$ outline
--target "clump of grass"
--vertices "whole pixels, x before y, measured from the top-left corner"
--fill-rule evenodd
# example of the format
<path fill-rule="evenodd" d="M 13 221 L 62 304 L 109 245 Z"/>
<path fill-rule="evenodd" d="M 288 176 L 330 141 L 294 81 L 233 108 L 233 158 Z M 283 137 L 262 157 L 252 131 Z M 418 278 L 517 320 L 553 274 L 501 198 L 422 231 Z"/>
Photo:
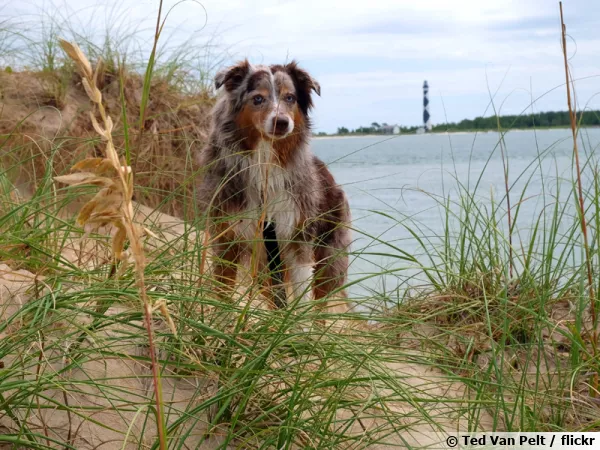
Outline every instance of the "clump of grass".
<path fill-rule="evenodd" d="M 597 250 L 600 246 L 599 236 L 595 229 L 589 235 L 590 259 L 586 258 L 580 215 L 577 210 L 578 198 L 577 177 L 581 175 L 583 197 L 590 206 L 586 210 L 590 223 L 597 224 L 600 208 L 597 148 L 587 148 L 580 174 L 573 165 L 573 179 L 546 179 L 541 164 L 547 153 L 544 149 L 530 167 L 540 166 L 537 173 L 544 181 L 544 192 L 530 192 L 528 180 L 520 192 L 512 184 L 510 194 L 519 199 L 513 212 L 513 247 L 502 225 L 508 213 L 501 206 L 505 199 L 483 201 L 478 191 L 458 182 L 456 200 L 435 197 L 442 212 L 443 234 L 435 236 L 415 219 L 403 218 L 399 225 L 406 227 L 420 244 L 422 256 L 417 256 L 425 282 L 411 288 L 401 301 L 388 310 L 387 328 L 398 331 L 398 343 L 405 342 L 434 358 L 439 367 L 462 378 L 469 387 L 472 396 L 493 405 L 487 410 L 493 417 L 494 428 L 509 431 L 532 431 L 595 430 L 599 427 L 595 382 L 600 365 L 592 340 L 599 327 L 591 305 L 599 299 L 589 295 L 588 263 L 595 274 L 600 268 Z M 540 203 L 539 213 L 530 225 L 528 217 L 523 219 L 520 205 L 533 197 Z M 529 170 L 516 176 L 526 180 L 534 175 Z"/>
<path fill-rule="evenodd" d="M 204 445 L 214 448 L 233 446 L 244 448 L 375 448 L 379 445 L 418 445 L 438 437 L 440 430 L 466 426 L 465 410 L 474 409 L 457 378 L 443 376 L 425 357 L 395 342 L 396 331 L 369 326 L 361 315 L 327 315 L 329 328 L 303 332 L 320 314 L 306 308 L 270 312 L 249 304 L 246 294 L 223 300 L 210 289 L 210 283 L 200 283 L 199 259 L 202 238 L 191 225 L 179 224 L 180 230 L 168 239 L 168 230 L 150 218 L 144 223 L 159 236 L 146 243 L 147 264 L 144 273 L 149 301 L 156 306 L 162 301 L 173 320 L 174 330 L 156 317 L 154 321 L 155 346 L 162 387 L 167 446 L 177 448 Z M 46 266 L 42 276 L 30 271 L 32 280 L 40 276 L 39 286 L 25 285 L 22 303 L 6 302 L 0 329 L 0 356 L 6 367 L 0 375 L 3 399 L 0 422 L 6 430 L 0 439 L 30 448 L 89 448 L 101 444 L 160 446 L 155 418 L 152 369 L 144 314 L 140 309 L 135 267 L 127 267 L 118 279 L 110 276 L 109 264 L 101 260 L 84 267 L 75 261 Z M 34 251 L 66 262 L 70 239 L 81 239 L 85 233 L 73 220 L 60 215 L 62 203 L 76 199 L 72 188 L 56 190 L 51 178 L 36 198 L 20 202 L 2 195 L 2 209 L 8 213 L 0 219 L 2 250 L 10 242 L 25 242 Z M 23 250 L 13 252 L 11 266 L 28 257 Z M 89 240 L 109 246 L 105 237 L 91 232 Z M 468 420 L 468 427 L 480 427 L 481 419 Z M 51 236 L 61 236 L 51 245 Z"/>

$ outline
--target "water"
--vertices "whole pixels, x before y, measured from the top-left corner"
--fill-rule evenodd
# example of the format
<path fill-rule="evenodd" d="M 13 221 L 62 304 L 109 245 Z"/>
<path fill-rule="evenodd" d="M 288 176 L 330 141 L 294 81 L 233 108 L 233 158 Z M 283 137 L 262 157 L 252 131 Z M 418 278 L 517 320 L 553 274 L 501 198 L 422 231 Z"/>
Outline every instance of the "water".
<path fill-rule="evenodd" d="M 337 182 L 343 185 L 349 198 L 353 216 L 353 225 L 358 231 L 354 233 L 353 251 L 385 252 L 390 255 L 372 255 L 355 257 L 351 265 L 349 280 L 357 283 L 349 290 L 352 296 L 363 296 L 375 293 L 400 291 L 409 277 L 415 275 L 414 265 L 397 257 L 401 252 L 379 243 L 377 238 L 411 254 L 423 254 L 417 241 L 401 223 L 417 225 L 435 245 L 443 231 L 444 215 L 435 198 L 458 198 L 457 181 L 476 194 L 482 205 L 491 205 L 492 194 L 496 202 L 502 202 L 505 192 L 499 132 L 467 133 L 314 139 L 312 145 L 314 152 L 329 164 Z M 569 129 L 536 131 L 514 131 L 505 135 L 505 150 L 508 157 L 509 180 L 513 206 L 529 180 L 526 199 L 522 202 L 518 225 L 521 237 L 525 239 L 531 225 L 549 199 L 541 196 L 543 180 L 547 189 L 555 189 L 557 183 L 564 184 L 565 197 L 572 185 L 572 141 Z M 580 137 L 580 154 L 595 152 L 600 145 L 600 129 L 586 129 Z M 368 274 L 380 274 L 391 269 L 397 272 L 393 275 L 380 275 L 358 282 Z"/>

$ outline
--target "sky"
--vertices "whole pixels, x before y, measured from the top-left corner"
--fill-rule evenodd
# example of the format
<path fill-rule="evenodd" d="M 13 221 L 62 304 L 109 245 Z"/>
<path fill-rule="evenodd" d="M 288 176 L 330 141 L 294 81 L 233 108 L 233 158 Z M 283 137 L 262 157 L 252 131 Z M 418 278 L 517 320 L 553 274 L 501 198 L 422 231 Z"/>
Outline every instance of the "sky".
<path fill-rule="evenodd" d="M 424 79 L 429 82 L 431 122 L 435 124 L 492 114 L 494 108 L 502 114 L 566 109 L 565 79 L 560 37 L 560 22 L 558 2 L 547 0 L 427 0 L 418 1 L 390 0 L 209 0 L 180 2 L 168 0 L 164 10 L 177 3 L 168 16 L 166 34 L 172 42 L 183 42 L 193 34 L 195 46 L 211 44 L 213 61 L 222 66 L 246 57 L 255 63 L 281 63 L 295 58 L 321 84 L 321 97 L 315 100 L 314 122 L 316 131 L 334 132 L 339 127 L 354 128 L 374 122 L 418 126 L 422 120 L 422 87 Z M 569 36 L 568 48 L 579 108 L 600 108 L 600 33 L 600 0 L 566 0 L 563 7 Z M 7 4 L 0 8 L 0 19 L 51 11 L 64 3 L 70 20 L 76 21 L 90 14 L 96 19 L 93 26 L 103 28 L 102 18 L 114 17 L 115 11 L 96 0 L 3 0 Z M 120 0 L 116 21 L 125 31 L 134 27 L 150 41 L 152 23 L 158 7 L 158 0 Z"/>

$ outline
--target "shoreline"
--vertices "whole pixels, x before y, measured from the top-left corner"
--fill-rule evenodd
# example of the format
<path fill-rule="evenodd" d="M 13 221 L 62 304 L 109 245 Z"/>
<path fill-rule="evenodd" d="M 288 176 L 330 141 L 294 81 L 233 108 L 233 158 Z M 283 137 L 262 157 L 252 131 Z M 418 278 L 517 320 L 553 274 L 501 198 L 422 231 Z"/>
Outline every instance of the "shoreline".
<path fill-rule="evenodd" d="M 486 133 L 499 133 L 499 130 L 455 130 L 453 131 L 437 131 L 419 134 L 413 133 L 387 134 L 343 134 L 345 135 L 334 134 L 322 136 L 314 135 L 311 139 L 339 139 L 362 138 L 367 138 L 378 137 L 387 138 L 405 136 L 423 136 L 435 134 L 463 134 Z M 537 131 L 556 130 L 570 130 L 569 126 L 559 127 L 551 127 L 529 128 L 518 128 L 503 130 L 504 133 L 511 132 Z M 579 129 L 595 128 L 599 128 L 594 126 L 584 126 Z"/>

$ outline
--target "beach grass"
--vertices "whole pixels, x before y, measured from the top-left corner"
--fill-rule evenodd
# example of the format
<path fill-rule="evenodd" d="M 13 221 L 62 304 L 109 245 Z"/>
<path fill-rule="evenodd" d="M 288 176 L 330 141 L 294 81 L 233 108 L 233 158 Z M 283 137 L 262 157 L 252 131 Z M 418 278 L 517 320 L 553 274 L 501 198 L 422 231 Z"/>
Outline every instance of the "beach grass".
<path fill-rule="evenodd" d="M 87 88 L 76 91 L 95 98 L 93 111 L 105 136 L 102 140 L 89 121 L 86 134 L 69 129 L 49 138 L 22 128 L 23 121 L 0 134 L 0 442 L 18 448 L 365 448 L 424 447 L 466 431 L 596 431 L 600 428 L 599 375 L 597 306 L 600 289 L 600 182 L 597 148 L 580 138 L 580 164 L 573 158 L 571 177 L 549 176 L 542 163 L 552 157 L 552 147 L 540 148 L 525 173 L 505 173 L 505 193 L 489 192 L 479 178 L 464 180 L 456 175 L 451 194 L 421 194 L 435 200 L 444 225 L 442 233 L 434 233 L 416 217 L 388 211 L 377 212 L 396 221 L 420 248 L 414 254 L 356 228 L 371 244 L 350 250 L 352 259 L 383 253 L 398 263 L 362 276 L 363 281 L 391 274 L 405 287 L 393 302 L 384 291 L 350 301 L 364 307 L 341 313 L 294 304 L 283 310 L 270 310 L 252 282 L 240 283 L 236 293 L 226 298 L 216 288 L 202 255 L 210 255 L 211 240 L 203 232 L 205 219 L 194 203 L 194 180 L 203 170 L 192 165 L 199 135 L 178 134 L 178 165 L 165 167 L 178 182 L 176 189 L 135 160 L 150 161 L 160 173 L 164 128 L 155 133 L 143 126 L 160 112 L 147 113 L 157 80 L 164 80 L 177 105 L 190 98 L 208 108 L 212 101 L 204 86 L 187 83 L 177 57 L 162 65 L 151 57 L 137 68 L 141 81 L 134 90 L 126 82 L 137 73 L 110 46 L 99 49 L 84 40 L 77 40 L 91 62 Z M 111 160 L 112 183 L 121 186 L 110 216 L 93 227 L 76 218 L 100 188 L 86 185 L 66 186 L 71 167 L 90 155 Z M 73 64 L 55 45 L 59 33 L 50 29 L 50 37 L 35 46 L 36 72 L 56 73 L 69 69 L 61 93 L 73 92 L 73 81 L 88 70 L 80 55 Z M 100 54 L 117 89 L 113 105 L 104 103 L 111 94 L 101 88 L 98 102 L 94 75 Z M 533 222 L 522 214 L 521 205 L 533 198 L 542 208 Z M 501 152 L 505 167 L 510 167 L 509 150 L 500 136 L 494 152 Z M 542 177 L 542 192 L 529 189 L 532 176 Z M 136 109 L 128 107 L 130 92 L 141 92 Z M 72 99 L 65 96 L 51 108 L 60 109 Z M 159 213 L 176 211 L 184 220 Z M 5 54 L 17 52 L 19 39 Z M 148 145 L 145 133 L 160 144 Z M 85 144 L 71 151 L 68 142 Z M 180 128 L 187 116 L 175 116 Z"/>

